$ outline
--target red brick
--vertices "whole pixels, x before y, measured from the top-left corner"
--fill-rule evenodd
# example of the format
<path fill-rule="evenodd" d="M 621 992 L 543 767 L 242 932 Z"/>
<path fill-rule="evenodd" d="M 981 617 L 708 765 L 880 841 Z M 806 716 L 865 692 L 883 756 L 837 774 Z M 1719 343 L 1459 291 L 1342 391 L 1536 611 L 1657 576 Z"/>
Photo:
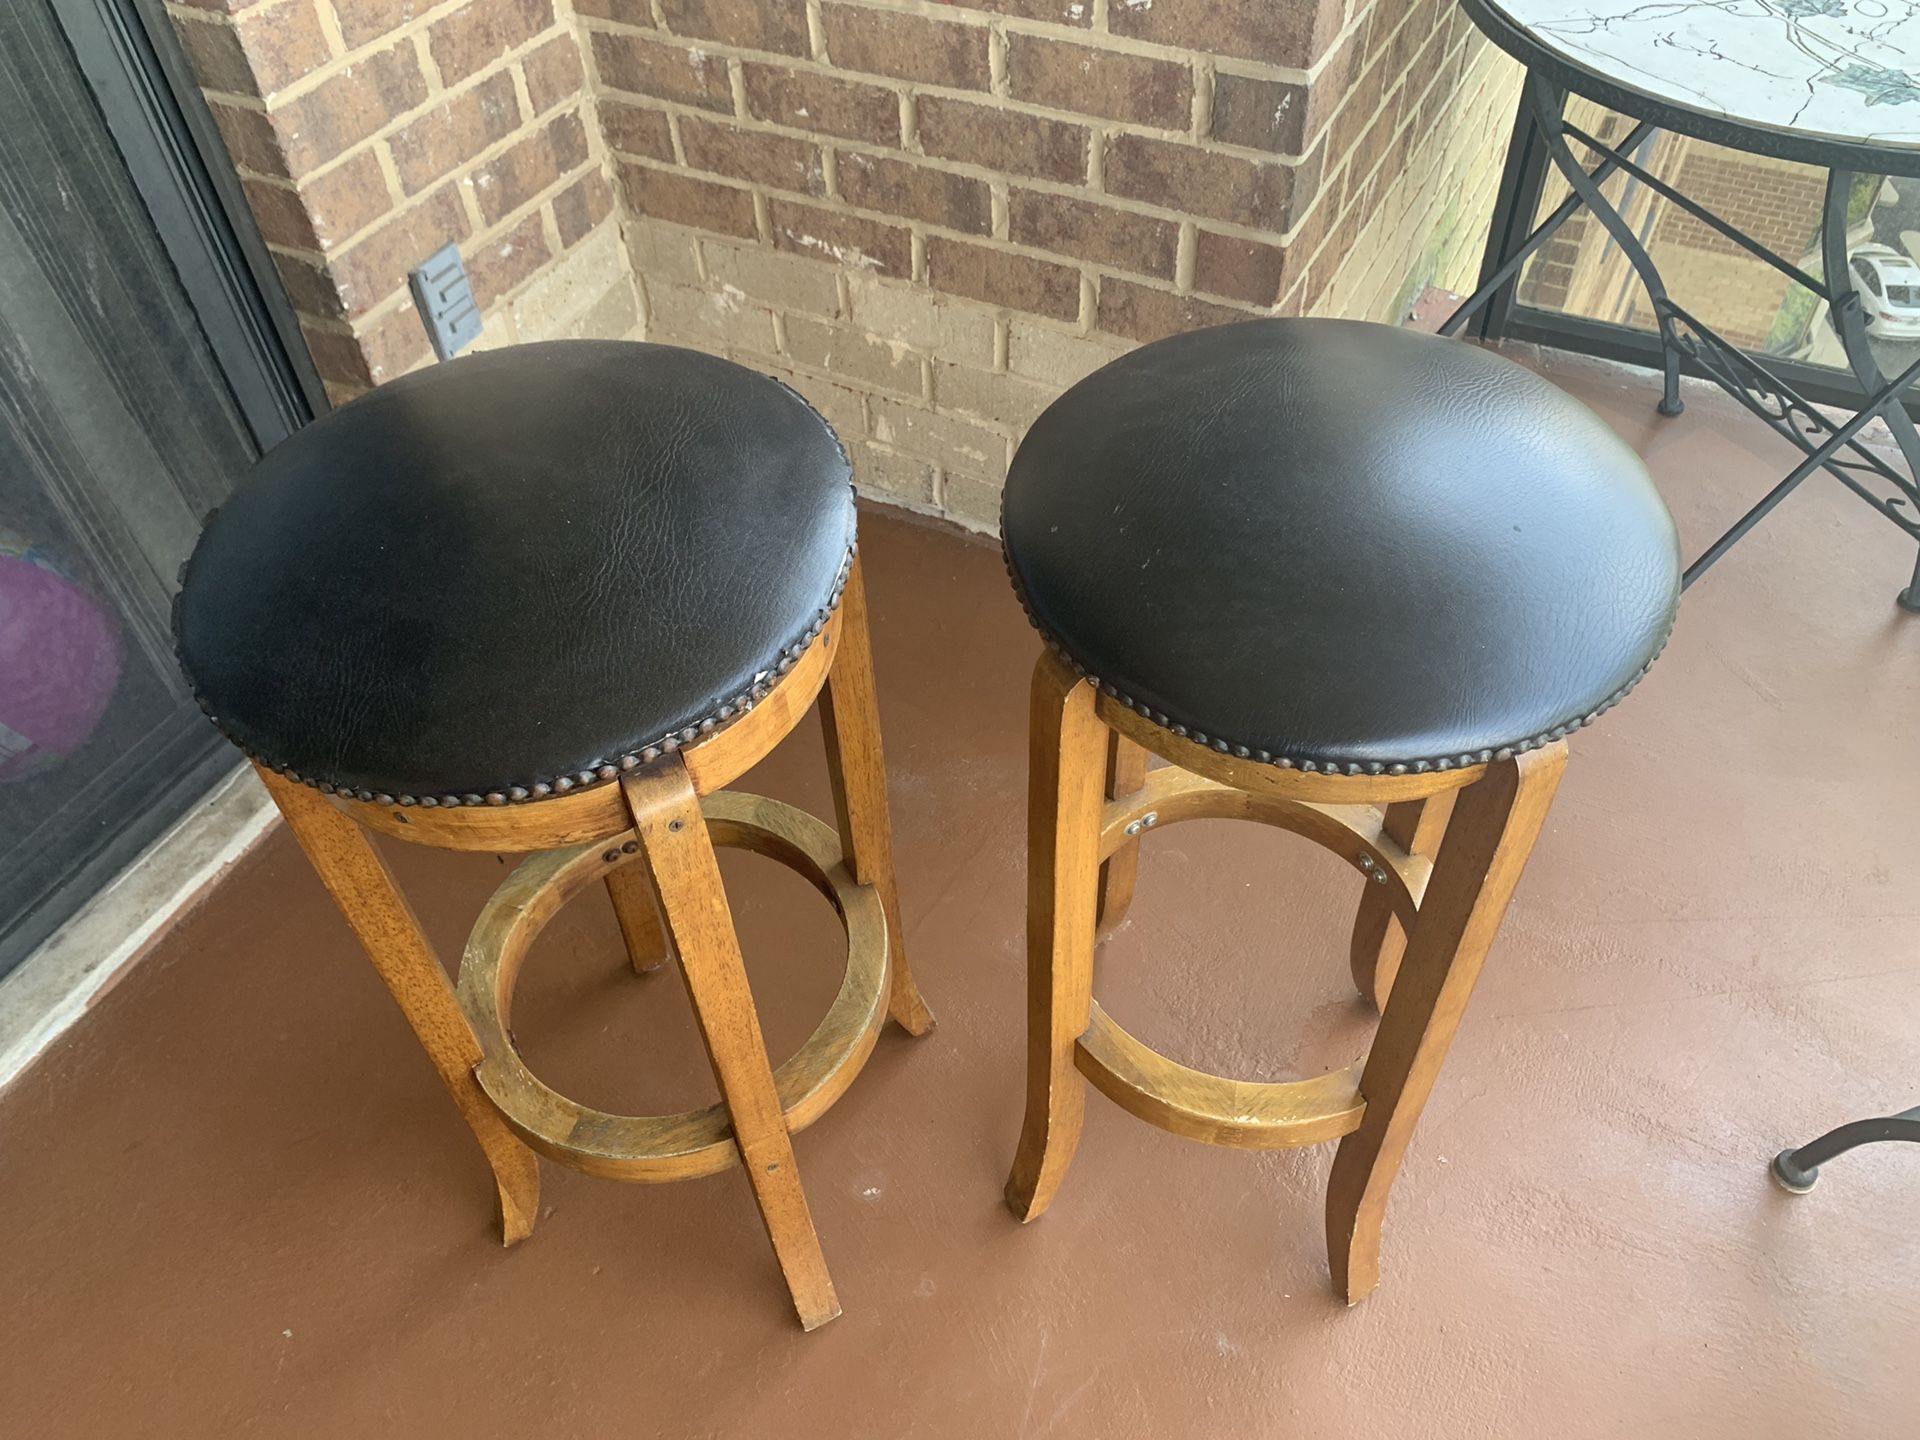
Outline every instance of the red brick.
<path fill-rule="evenodd" d="M 375 384 L 410 370 L 431 353 L 429 340 L 417 312 L 410 304 L 390 312 L 358 336 L 359 343 Z"/>
<path fill-rule="evenodd" d="M 553 199 L 552 209 L 563 247 L 571 247 L 606 219 L 612 208 L 612 190 L 605 176 L 596 169 L 583 176 Z"/>
<path fill-rule="evenodd" d="M 588 138 L 578 110 L 563 113 L 541 131 L 522 140 L 474 171 L 469 182 L 487 224 L 497 223 L 585 163 L 589 154 Z"/>
<path fill-rule="evenodd" d="M 1209 132 L 1212 138 L 1224 143 L 1282 154 L 1299 154 L 1303 146 L 1310 109 L 1317 96 L 1329 93 L 1326 89 L 1311 90 L 1304 82 L 1247 77 L 1222 72 L 1217 74 Z"/>
<path fill-rule="evenodd" d="M 1108 142 L 1104 170 L 1105 186 L 1110 193 L 1168 208 L 1257 228 L 1285 230 L 1293 218 L 1290 212 L 1294 175 L 1291 167 L 1201 150 L 1186 144 L 1131 135 L 1115 135 Z"/>
<path fill-rule="evenodd" d="M 320 330 L 302 325 L 301 332 L 317 372 L 323 380 L 343 384 L 370 387 L 374 381 L 367 359 L 358 342 L 352 335 Z"/>
<path fill-rule="evenodd" d="M 1052 251 L 1073 258 L 1170 280 L 1174 275 L 1179 229 L 1177 222 L 1123 211 L 1061 195 L 1015 188 L 1010 195 L 1010 237 L 1014 242 Z"/>
<path fill-rule="evenodd" d="M 1261 306 L 1273 305 L 1292 278 L 1287 249 L 1262 242 L 1224 235 L 1202 229 L 1196 236 L 1194 289 Z"/>
<path fill-rule="evenodd" d="M 344 241 L 385 215 L 392 208 L 386 180 L 375 154 L 369 149 L 355 154 L 316 179 L 303 182 L 299 187 L 321 249 L 327 249 Z"/>
<path fill-rule="evenodd" d="M 403 188 L 409 195 L 427 188 L 484 149 L 516 132 L 521 122 L 520 106 L 512 74 L 502 71 L 416 119 L 392 136 L 388 143 Z"/>
<path fill-rule="evenodd" d="M 295 190 L 261 180 L 242 179 L 242 188 L 261 235 L 269 244 L 298 249 L 319 250 L 319 242 L 304 202 Z"/>
<path fill-rule="evenodd" d="M 325 269 L 315 263 L 274 250 L 271 255 L 289 300 L 298 313 L 325 319 L 343 319 L 345 311 L 333 279 Z"/>
<path fill-rule="evenodd" d="M 837 262 L 845 267 L 881 275 L 907 277 L 911 272 L 911 238 L 908 229 L 838 211 L 775 199 L 770 207 L 775 247 L 800 255 Z"/>
<path fill-rule="evenodd" d="M 536 212 L 526 216 L 509 231 L 474 248 L 469 258 L 469 269 L 477 302 L 484 309 L 533 275 L 553 257 L 545 234 L 540 214 Z"/>
<path fill-rule="evenodd" d="M 674 159 L 671 135 L 666 112 L 650 108 L 631 105 L 603 97 L 597 106 L 602 132 L 607 143 L 614 151 L 670 162 Z"/>
<path fill-rule="evenodd" d="M 1080 275 L 1077 269 L 993 248 L 932 235 L 927 242 L 929 284 L 944 292 L 1060 320 L 1077 319 L 1080 305 Z"/>
<path fill-rule="evenodd" d="M 1305 104 L 1292 106 L 1288 119 L 1292 134 L 1242 140 L 1221 131 L 1221 86 L 1244 89 L 1247 93 L 1228 97 L 1226 106 L 1241 113 L 1228 116 L 1228 129 L 1258 137 L 1259 82 L 1227 75 L 1217 76 L 1213 134 L 1224 141 L 1295 154 L 1307 149 L 1321 133 L 1348 94 L 1364 53 L 1364 34 L 1356 28 L 1325 61 L 1303 97 Z M 1252 103 L 1244 108 L 1238 104 L 1243 97 Z"/>
<path fill-rule="evenodd" d="M 331 260 L 332 275 L 348 317 L 360 315 L 406 284 L 407 271 L 450 241 L 463 240 L 469 232 L 466 213 L 451 185 L 445 186 L 360 239 Z"/>
<path fill-rule="evenodd" d="M 938 4 L 1072 26 L 1090 27 L 1094 0 L 933 0 Z"/>
<path fill-rule="evenodd" d="M 758 118 L 784 125 L 888 145 L 900 144 L 899 98 L 893 91 L 865 83 L 749 62 L 742 68 L 749 111 Z"/>
<path fill-rule="evenodd" d="M 210 101 L 209 107 L 229 155 L 237 168 L 280 178 L 289 178 L 290 172 L 283 154 L 279 137 L 263 112 Z"/>
<path fill-rule="evenodd" d="M 668 29 L 674 34 L 722 42 L 731 46 L 804 57 L 810 53 L 804 0 L 661 0 L 661 12 Z"/>
<path fill-rule="evenodd" d="M 579 45 L 574 34 L 564 33 L 541 45 L 523 60 L 523 70 L 535 114 L 539 114 L 577 95 L 585 85 Z"/>
<path fill-rule="evenodd" d="M 1106 277 L 1100 283 L 1097 325 L 1101 330 L 1146 342 L 1197 328 L 1255 318 L 1244 311 L 1233 310 L 1201 300 Z"/>
<path fill-rule="evenodd" d="M 272 116 L 288 165 L 296 176 L 307 173 L 371 136 L 397 115 L 414 108 L 427 98 L 428 88 L 410 43 L 404 41 L 361 60 L 276 110 Z"/>
<path fill-rule="evenodd" d="M 984 181 L 894 159 L 843 150 L 838 161 L 838 186 L 841 197 L 850 205 L 972 233 L 987 235 L 991 228 L 991 193 Z"/>
<path fill-rule="evenodd" d="M 1160 128 L 1185 130 L 1191 121 L 1192 73 L 1188 65 L 1021 34 L 1010 37 L 1009 82 L 1013 98 L 1049 107 Z"/>
<path fill-rule="evenodd" d="M 432 8 L 439 0 L 328 0 L 339 21 L 343 36 L 349 49 L 356 49 L 394 31 Z"/>
<path fill-rule="evenodd" d="M 754 131 L 686 115 L 680 121 L 680 133 L 687 166 L 771 188 L 821 196 L 825 194 L 824 171 L 819 148 L 811 142 L 797 138 Z"/>
<path fill-rule="evenodd" d="M 205 89 L 256 97 L 269 96 L 328 62 L 332 57 L 312 0 L 292 0 L 286 4 L 241 14 L 231 22 L 202 23 L 182 18 L 174 26 L 198 79 Z"/>
<path fill-rule="evenodd" d="M 1162 0 L 1158 3 L 1130 4 L 1123 0 L 1110 6 L 1108 26 L 1113 33 L 1168 46 L 1306 69 L 1323 54 L 1340 30 L 1344 14 L 1341 0 Z"/>
<path fill-rule="evenodd" d="M 837 68 L 953 87 L 985 90 L 989 88 L 988 32 L 985 26 L 961 24 L 901 12 L 829 3 L 821 13 L 829 61 Z"/>
<path fill-rule="evenodd" d="M 752 198 L 747 190 L 637 165 L 621 164 L 617 167 L 622 189 L 632 210 L 642 215 L 731 235 L 753 237 L 757 235 Z"/>
<path fill-rule="evenodd" d="M 183 18 L 174 24 L 184 52 L 201 87 L 206 90 L 257 97 L 258 93 L 251 65 L 234 27 L 223 21 L 194 21 Z"/>
<path fill-rule="evenodd" d="M 601 80 L 609 87 L 719 111 L 732 111 L 731 83 L 725 58 L 714 54 L 636 36 L 595 31 L 590 40 Z"/>
<path fill-rule="evenodd" d="M 1071 183 L 1086 178 L 1089 130 L 1084 126 L 944 97 L 921 96 L 917 103 L 919 141 L 926 153 L 1012 173 Z"/>
<path fill-rule="evenodd" d="M 551 26 L 554 19 L 550 0 L 470 0 L 469 4 L 432 24 L 429 31 L 429 46 L 444 83 L 451 85 L 473 74 Z"/>

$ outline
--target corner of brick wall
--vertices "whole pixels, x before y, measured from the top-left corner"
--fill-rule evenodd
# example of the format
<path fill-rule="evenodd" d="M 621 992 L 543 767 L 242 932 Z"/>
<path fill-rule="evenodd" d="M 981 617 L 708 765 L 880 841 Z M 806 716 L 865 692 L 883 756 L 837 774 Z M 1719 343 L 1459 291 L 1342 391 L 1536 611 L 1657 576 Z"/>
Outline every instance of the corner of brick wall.
<path fill-rule="evenodd" d="M 571 0 L 248 0 L 170 0 L 173 13 L 331 392 L 344 397 L 427 360 L 430 351 L 405 289 L 405 271 L 450 238 L 460 241 L 488 311 L 484 343 L 632 331 L 724 355 L 787 380 L 814 402 L 847 440 L 863 492 L 991 531 L 1012 444 L 1060 390 L 1134 345 L 1197 326 L 1272 314 L 1336 314 L 1389 321 L 1412 288 L 1470 277 L 1492 199 L 1519 74 L 1444 0 Z"/>
<path fill-rule="evenodd" d="M 1165 0 L 575 0 L 652 337 L 698 347 L 780 375 L 810 397 L 847 439 L 866 493 L 991 531 L 1011 446 L 1058 391 L 1134 345 L 1197 326 L 1272 314 L 1340 314 L 1387 320 L 1412 284 L 1457 281 L 1476 260 L 1517 90 L 1517 73 L 1443 0 Z"/>
<path fill-rule="evenodd" d="M 329 393 L 338 402 L 433 358 L 407 288 L 407 271 L 450 240 L 460 244 L 485 316 L 480 347 L 570 335 L 626 336 L 639 330 L 638 298 L 620 238 L 611 177 L 570 11 L 549 0 L 172 0 L 168 10 L 217 123 Z"/>

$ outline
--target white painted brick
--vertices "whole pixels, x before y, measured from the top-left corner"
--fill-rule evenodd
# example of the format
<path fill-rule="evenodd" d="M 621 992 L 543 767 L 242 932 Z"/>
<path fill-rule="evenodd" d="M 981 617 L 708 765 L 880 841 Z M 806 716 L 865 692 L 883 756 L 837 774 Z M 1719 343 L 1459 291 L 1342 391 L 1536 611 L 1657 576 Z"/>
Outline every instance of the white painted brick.
<path fill-rule="evenodd" d="M 881 340 L 843 327 L 830 325 L 802 316 L 790 315 L 785 319 L 786 351 L 796 364 L 827 371 L 847 379 L 919 399 L 923 393 L 923 363 L 920 355 L 902 342 Z"/>
<path fill-rule="evenodd" d="M 1063 334 L 1015 317 L 1010 323 L 1008 367 L 1014 374 L 1045 384 L 1064 389 L 1132 348 L 1132 344 L 1107 337 L 1077 337 Z"/>
<path fill-rule="evenodd" d="M 839 314 L 839 302 L 835 268 L 815 261 L 792 257 L 769 249 L 733 246 L 711 240 L 703 242 L 702 248 L 712 282 L 720 288 L 730 287 L 782 310 L 797 310 L 830 316 Z"/>
<path fill-rule="evenodd" d="M 1002 486 L 949 470 L 942 477 L 940 506 L 946 515 L 967 528 L 990 534 L 998 534 L 1002 491 Z"/>
<path fill-rule="evenodd" d="M 849 274 L 852 319 L 856 328 L 885 339 L 899 341 L 922 351 L 988 369 L 993 362 L 994 320 L 990 312 L 934 297 L 930 292 L 904 285 L 887 284 L 865 275 Z"/>
<path fill-rule="evenodd" d="M 873 438 L 890 447 L 920 457 L 947 468 L 958 468 L 977 475 L 1004 476 L 1009 446 L 1008 436 L 969 420 L 935 413 L 876 396 L 870 401 Z"/>
<path fill-rule="evenodd" d="M 737 345 L 771 354 L 775 350 L 770 309 L 739 296 L 667 284 L 649 283 L 646 289 L 648 308 L 648 338 L 657 341 L 705 342 L 708 347 Z"/>
<path fill-rule="evenodd" d="M 1038 384 L 1019 377 L 936 361 L 933 370 L 935 408 L 943 412 L 969 414 L 1023 433 L 1059 393 L 1058 387 Z"/>
<path fill-rule="evenodd" d="M 856 447 L 853 452 L 853 472 L 856 485 L 862 496 L 905 503 L 922 508 L 930 508 L 936 504 L 936 467 L 930 463 L 871 444 Z"/>
<path fill-rule="evenodd" d="M 635 218 L 628 221 L 625 228 L 626 243 L 636 275 L 644 282 L 659 281 L 691 286 L 703 283 L 692 236 L 687 232 L 656 222 Z"/>

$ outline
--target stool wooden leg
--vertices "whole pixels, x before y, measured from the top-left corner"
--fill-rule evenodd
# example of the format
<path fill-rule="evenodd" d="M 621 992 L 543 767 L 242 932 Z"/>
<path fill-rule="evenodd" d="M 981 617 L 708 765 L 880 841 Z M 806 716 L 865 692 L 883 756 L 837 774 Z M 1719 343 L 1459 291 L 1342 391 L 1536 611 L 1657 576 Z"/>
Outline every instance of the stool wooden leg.
<path fill-rule="evenodd" d="M 1326 1207 L 1329 1260 L 1335 1289 L 1351 1304 L 1365 1297 L 1378 1284 L 1380 1235 L 1390 1187 L 1526 861 L 1545 820 L 1566 761 L 1565 744 L 1555 744 L 1488 767 L 1484 777 L 1461 791 L 1402 962 L 1365 1065 L 1359 1090 L 1367 1105 L 1360 1127 L 1341 1141 L 1331 1172 Z"/>
<path fill-rule="evenodd" d="M 473 1075 L 483 1052 L 458 1003 L 453 986 L 386 865 L 358 824 L 317 791 L 255 766 L 306 855 L 397 1002 L 483 1150 L 496 1179 L 504 1244 L 511 1245 L 530 1234 L 538 1211 L 539 1176 L 537 1157 L 511 1133 Z"/>
<path fill-rule="evenodd" d="M 913 1036 L 926 1033 L 935 1023 L 908 966 L 893 861 L 884 756 L 862 571 L 856 559 L 843 592 L 840 648 L 818 702 L 843 853 L 856 883 L 875 887 L 887 921 L 891 972 L 890 1016 Z"/>
<path fill-rule="evenodd" d="M 1132 840 L 1121 846 L 1100 866 L 1097 931 L 1101 936 L 1111 932 L 1123 922 L 1134 897 L 1138 872 L 1140 841 Z M 1144 786 L 1148 765 L 1148 753 L 1144 748 L 1116 732 L 1109 732 L 1105 792 L 1108 800 L 1134 794 Z"/>
<path fill-rule="evenodd" d="M 1076 1069 L 1075 1047 L 1090 1021 L 1099 842 L 1106 751 L 1105 728 L 1095 714 L 1094 688 L 1048 651 L 1035 671 L 1031 695 L 1028 846 L 1027 1081 L 1025 1121 L 1004 1198 L 1023 1223 L 1044 1214 L 1074 1156 L 1084 1116 L 1084 1081 Z"/>
<path fill-rule="evenodd" d="M 809 1210 L 754 1005 L 718 865 L 697 796 L 683 764 L 675 759 L 621 779 L 640 836 L 642 853 L 680 962 L 680 968 L 733 1128 L 734 1139 L 803 1327 L 809 1331 L 833 1319 L 841 1311 Z"/>
<path fill-rule="evenodd" d="M 605 882 L 634 971 L 639 974 L 657 970 L 668 958 L 670 946 L 660 920 L 652 886 L 641 866 L 627 865 L 608 872 Z"/>
<path fill-rule="evenodd" d="M 1351 943 L 1351 969 L 1356 988 L 1379 1009 L 1384 1008 L 1405 949 L 1405 933 L 1393 912 L 1391 900 L 1382 887 L 1371 884 L 1364 886 Z M 1387 836 L 1408 852 L 1433 858 L 1442 842 L 1457 793 L 1449 791 L 1423 799 L 1393 803 L 1386 807 L 1383 828 Z"/>

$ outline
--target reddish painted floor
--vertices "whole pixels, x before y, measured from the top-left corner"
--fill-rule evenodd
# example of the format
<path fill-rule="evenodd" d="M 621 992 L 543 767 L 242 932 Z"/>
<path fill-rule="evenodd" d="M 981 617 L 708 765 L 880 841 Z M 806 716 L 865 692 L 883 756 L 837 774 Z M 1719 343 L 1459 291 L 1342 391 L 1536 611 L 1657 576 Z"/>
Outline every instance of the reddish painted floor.
<path fill-rule="evenodd" d="M 1816 481 L 1697 588 L 1652 679 L 1577 744 L 1567 783 L 1393 1196 L 1382 1290 L 1351 1312 L 1329 1294 L 1319 1228 L 1329 1147 L 1257 1157 L 1189 1145 L 1092 1098 L 1081 1156 L 1051 1214 L 1024 1231 L 999 1206 L 1020 1109 L 1023 703 L 1034 646 L 991 546 L 872 516 L 867 533 L 910 953 L 942 1023 L 921 1043 L 890 1032 L 852 1092 L 799 1143 L 799 1157 L 846 1315 L 811 1338 L 796 1329 L 740 1176 L 635 1188 L 547 1168 L 547 1210 L 531 1243 L 500 1252 L 479 1155 L 351 938 L 281 831 L 0 1104 L 0 1437 L 1017 1437 L 1876 1437 L 1920 1434 L 1919 1149 L 1880 1147 L 1838 1162 L 1808 1198 L 1777 1192 L 1764 1173 L 1773 1151 L 1841 1121 L 1920 1100 L 1920 621 L 1891 607 L 1913 550 L 1832 483 Z M 1206 821 L 1152 839 L 1132 920 L 1103 953 L 1098 992 L 1126 1026 L 1186 1062 L 1258 1079 L 1306 1073 L 1350 1059 L 1369 1025 L 1346 980 L 1345 939 L 1358 877 L 1301 840 Z M 605 901 L 592 896 L 557 919 L 536 954 L 515 1020 L 533 1065 L 562 1090 L 612 1109 L 674 1110 L 711 1090 L 673 975 L 630 976 Z M 1648 378 L 1551 358 L 1548 371 L 1602 408 L 1653 463 L 1695 548 L 1788 467 L 1783 447 L 1711 397 L 1663 423 Z M 751 969 L 776 1053 L 798 1044 L 836 985 L 835 925 L 802 882 L 751 856 L 728 863 Z M 395 862 L 448 955 L 507 862 L 397 849 Z M 809 724 L 750 783 L 822 809 L 817 733 Z"/>

